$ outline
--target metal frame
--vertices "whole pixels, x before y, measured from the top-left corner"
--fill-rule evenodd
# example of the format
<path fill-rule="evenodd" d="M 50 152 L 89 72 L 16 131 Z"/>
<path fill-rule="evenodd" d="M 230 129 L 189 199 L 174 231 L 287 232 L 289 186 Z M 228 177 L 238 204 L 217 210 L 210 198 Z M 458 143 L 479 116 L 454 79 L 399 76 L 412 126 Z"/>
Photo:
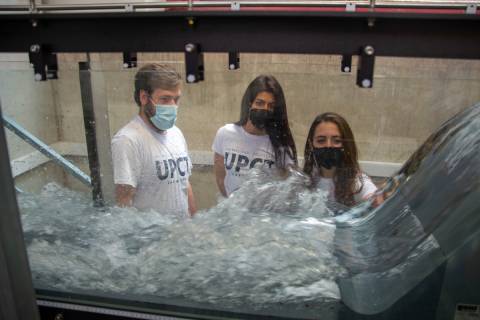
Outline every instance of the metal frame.
<path fill-rule="evenodd" d="M 92 194 L 94 205 L 98 206 L 102 206 L 108 203 L 113 203 L 114 197 L 113 171 L 111 167 L 111 162 L 112 156 L 110 146 L 111 140 L 106 98 L 105 95 L 106 90 L 104 78 L 101 73 L 92 73 L 88 53 L 87 55 L 87 61 L 79 62 L 79 79 L 86 141 L 91 178 Z"/>
<path fill-rule="evenodd" d="M 100 171 L 100 164 L 96 133 L 96 123 L 93 98 L 93 91 L 90 70 L 90 62 L 79 62 L 79 76 L 82 104 L 85 131 L 89 165 L 91 175 L 92 195 L 95 206 L 103 206 L 104 202 L 104 199 L 102 191 L 102 181 Z"/>
<path fill-rule="evenodd" d="M 158 8 L 185 6 L 181 11 L 149 12 L 140 12 L 124 7 L 117 8 L 110 5 L 99 5 L 87 8 L 57 7 L 38 6 L 34 8 L 0 6 L 0 52 L 28 52 L 32 45 L 48 46 L 52 53 L 73 52 L 184 52 L 186 44 L 193 43 L 200 45 L 203 52 L 236 52 L 358 55 L 365 46 L 371 46 L 377 56 L 480 59 L 480 16 L 477 10 L 475 14 L 430 14 L 423 11 L 406 13 L 382 12 L 372 10 L 381 6 L 378 2 L 368 1 L 361 5 L 369 8 L 369 12 L 313 11 L 261 11 L 203 12 L 194 10 L 200 2 L 182 1 L 157 4 Z M 0 299 L 2 308 L 10 308 L 7 319 L 37 319 L 32 286 L 21 229 L 4 133 L 0 129 L 0 186 L 1 223 L 0 244 L 0 266 L 2 283 L 8 283 L 9 287 L 2 286 L 0 293 L 9 299 Z M 244 0 L 240 6 L 249 6 Z M 463 4 L 451 7 L 464 8 Z"/>
<path fill-rule="evenodd" d="M 35 302 L 33 285 L 24 243 L 23 234 L 16 198 L 10 165 L 8 151 L 6 147 L 6 138 L 3 126 L 0 129 L 0 178 L 0 226 L 0 318 L 5 319 L 34 320 L 39 319 L 38 312 Z M 0 104 L 0 118 L 2 117 Z"/>
<path fill-rule="evenodd" d="M 81 182 L 86 186 L 91 187 L 91 181 L 90 177 L 76 166 L 31 133 L 29 132 L 15 121 L 7 116 L 3 116 L 3 122 L 4 126 L 10 130 L 23 140 L 30 145 L 57 164 L 66 170 L 66 172 L 70 174 Z"/>
<path fill-rule="evenodd" d="M 0 52 L 27 52 L 32 45 L 47 45 L 52 53 L 72 52 L 184 52 L 186 43 L 200 44 L 203 52 L 228 52 L 285 53 L 357 55 L 363 46 L 372 46 L 378 56 L 478 59 L 480 55 L 480 15 L 443 15 L 421 14 L 337 12 L 195 12 L 171 12 L 157 13 L 128 13 L 62 14 L 0 15 Z M 188 23 L 193 19 L 195 23 Z"/>
<path fill-rule="evenodd" d="M 356 7 L 372 9 L 373 8 L 400 8 L 417 9 L 421 8 L 434 9 L 464 9 L 472 5 L 477 5 L 479 1 L 471 0 L 431 1 L 417 1 L 419 2 L 391 0 L 389 1 L 363 0 L 343 1 L 339 0 L 333 1 L 329 0 L 285 1 L 279 0 L 275 1 L 239 0 L 234 2 L 230 1 L 186 0 L 188 1 L 147 2 L 117 3 L 113 2 L 109 3 L 108 2 L 93 4 L 56 4 L 52 5 L 44 4 L 36 4 L 35 1 L 30 1 L 30 5 L 0 5 L 0 10 L 7 11 L 13 11 L 26 13 L 39 12 L 50 12 L 55 11 L 59 12 L 70 11 L 101 10 L 121 10 L 130 11 L 139 10 L 166 9 L 170 8 L 186 10 L 194 10 L 200 8 L 221 8 L 233 10 L 239 10 L 236 8 L 260 8 L 258 7 L 267 8 L 272 7 L 289 9 L 294 8 L 319 8 L 326 7 L 333 8 L 337 7 L 344 8 L 348 5 L 354 4 Z"/>

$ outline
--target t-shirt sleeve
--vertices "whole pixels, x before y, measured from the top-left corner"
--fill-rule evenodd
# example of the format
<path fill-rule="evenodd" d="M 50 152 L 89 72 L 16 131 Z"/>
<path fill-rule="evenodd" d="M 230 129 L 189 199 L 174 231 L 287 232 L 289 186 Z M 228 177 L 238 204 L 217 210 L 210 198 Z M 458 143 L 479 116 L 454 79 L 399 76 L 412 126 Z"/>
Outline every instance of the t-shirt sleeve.
<path fill-rule="evenodd" d="M 363 173 L 362 173 L 360 177 L 358 178 L 357 183 L 358 187 L 360 187 L 363 182 L 363 186 L 359 193 L 354 194 L 355 202 L 358 202 L 357 203 L 362 201 L 365 197 L 374 193 L 377 189 L 376 185 L 373 183 L 370 177 Z"/>
<path fill-rule="evenodd" d="M 112 141 L 112 157 L 113 161 L 114 183 L 117 184 L 123 184 L 130 185 L 137 188 L 138 181 L 140 176 L 141 164 L 138 153 L 131 140 L 124 136 L 120 136 L 118 137 L 114 137 Z"/>
<path fill-rule="evenodd" d="M 185 138 L 183 134 L 179 129 L 180 134 L 182 138 L 185 150 L 186 151 L 188 160 L 187 159 L 188 167 L 187 169 L 190 175 L 192 174 L 193 164 L 190 154 L 188 150 L 188 146 Z"/>
<path fill-rule="evenodd" d="M 223 127 L 219 129 L 218 129 L 212 145 L 212 150 L 216 153 L 222 156 L 224 156 L 224 148 L 223 144 L 224 136 L 224 132 Z"/>

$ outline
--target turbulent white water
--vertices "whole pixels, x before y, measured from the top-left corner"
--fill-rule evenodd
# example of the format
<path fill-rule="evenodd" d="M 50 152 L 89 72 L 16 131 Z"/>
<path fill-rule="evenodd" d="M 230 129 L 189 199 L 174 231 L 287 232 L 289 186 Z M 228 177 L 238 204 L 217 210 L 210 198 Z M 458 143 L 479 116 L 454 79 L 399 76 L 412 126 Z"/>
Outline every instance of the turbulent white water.
<path fill-rule="evenodd" d="M 36 287 L 72 292 L 93 291 L 103 293 L 139 296 L 146 295 L 160 298 L 171 298 L 218 305 L 230 308 L 246 304 L 255 309 L 266 303 L 301 303 L 341 298 L 335 279 L 346 272 L 338 263 L 333 253 L 333 241 L 335 226 L 327 220 L 334 214 L 326 207 L 325 196 L 321 191 L 306 189 L 304 177 L 297 173 L 283 181 L 258 171 L 239 191 L 210 210 L 200 212 L 192 219 L 181 220 L 175 216 L 120 208 L 93 208 L 89 196 L 50 184 L 46 185 L 40 195 L 20 194 L 19 199 L 29 258 Z"/>
<path fill-rule="evenodd" d="M 118 208 L 93 208 L 89 195 L 82 194 L 51 184 L 46 185 L 40 195 L 18 194 L 27 248 L 36 288 L 75 293 L 120 297 L 125 300 L 147 301 L 168 304 L 172 301 L 181 305 L 258 314 L 271 314 L 294 318 L 316 318 L 335 314 L 339 299 L 353 311 L 363 314 L 374 314 L 385 311 L 419 284 L 479 228 L 480 160 L 480 103 L 449 120 L 416 151 L 396 176 L 391 178 L 379 192 L 387 200 L 375 209 L 370 200 L 351 209 L 327 202 L 323 191 L 309 189 L 307 179 L 300 172 L 292 171 L 286 179 L 255 170 L 248 181 L 230 197 L 209 210 L 198 213 L 194 218 L 180 219 L 176 216 Z"/>

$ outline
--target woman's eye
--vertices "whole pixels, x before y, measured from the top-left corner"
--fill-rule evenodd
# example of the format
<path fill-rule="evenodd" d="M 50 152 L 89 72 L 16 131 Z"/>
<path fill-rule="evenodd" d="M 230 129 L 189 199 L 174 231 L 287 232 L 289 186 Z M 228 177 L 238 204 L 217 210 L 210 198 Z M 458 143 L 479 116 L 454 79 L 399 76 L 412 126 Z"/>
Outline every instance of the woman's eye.
<path fill-rule="evenodd" d="M 255 100 L 254 102 L 255 106 L 260 107 L 261 107 L 265 106 L 265 102 L 261 100 Z"/>

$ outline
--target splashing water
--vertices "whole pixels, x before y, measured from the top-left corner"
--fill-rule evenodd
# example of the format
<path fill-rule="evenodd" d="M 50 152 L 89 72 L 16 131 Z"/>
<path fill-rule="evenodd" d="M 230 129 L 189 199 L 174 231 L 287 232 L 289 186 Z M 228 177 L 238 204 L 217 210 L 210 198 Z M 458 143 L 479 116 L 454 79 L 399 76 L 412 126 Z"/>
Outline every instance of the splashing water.
<path fill-rule="evenodd" d="M 181 220 L 177 216 L 119 208 L 94 208 L 88 196 L 49 183 L 39 195 L 18 194 L 30 262 L 36 287 L 69 292 L 96 292 L 161 303 L 166 299 L 191 302 L 228 310 L 268 310 L 267 305 L 277 304 L 301 309 L 308 304 L 342 300 L 350 309 L 363 314 L 373 314 L 386 310 L 439 266 L 479 228 L 480 160 L 480 103 L 448 121 L 415 152 L 396 176 L 380 192 L 388 199 L 377 209 L 368 201 L 350 209 L 328 201 L 325 192 L 307 188 L 308 183 L 305 175 L 293 170 L 286 179 L 267 172 L 253 170 L 249 180 L 230 197 L 209 210 L 200 212 L 192 219 Z M 321 314 L 317 309 L 309 315 L 314 318 Z"/>
<path fill-rule="evenodd" d="M 283 180 L 258 170 L 242 188 L 210 210 L 200 212 L 192 219 L 183 220 L 174 215 L 159 214 L 153 211 L 142 212 L 132 208 L 94 208 L 87 196 L 61 187 L 53 183 L 46 185 L 40 195 L 22 194 L 19 198 L 28 252 L 36 287 L 72 292 L 79 291 L 93 291 L 126 295 L 147 295 L 162 298 L 185 298 L 189 301 L 219 305 L 233 308 L 242 304 L 249 304 L 255 309 L 267 303 L 301 303 L 341 298 L 335 279 L 345 273 L 333 253 L 333 242 L 335 226 L 327 221 L 334 214 L 326 205 L 326 196 L 322 191 L 306 189 L 304 181 L 305 177 L 298 173 Z"/>

